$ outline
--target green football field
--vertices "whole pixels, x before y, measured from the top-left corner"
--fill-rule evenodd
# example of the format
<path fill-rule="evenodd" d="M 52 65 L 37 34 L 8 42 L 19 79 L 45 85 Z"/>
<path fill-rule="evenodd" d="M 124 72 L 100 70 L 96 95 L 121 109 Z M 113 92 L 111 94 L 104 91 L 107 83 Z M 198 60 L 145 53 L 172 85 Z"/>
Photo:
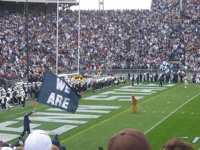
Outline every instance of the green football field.
<path fill-rule="evenodd" d="M 193 144 L 196 150 L 200 150 L 200 111 L 199 107 L 200 99 L 200 87 L 198 87 L 194 84 L 190 83 L 187 89 L 185 89 L 183 83 L 173 84 L 166 84 L 162 87 L 158 87 L 158 83 L 145 83 L 132 87 L 128 81 L 126 84 L 103 89 L 99 90 L 94 93 L 89 89 L 86 93 L 82 95 L 77 112 L 74 114 L 58 109 L 52 108 L 48 106 L 38 103 L 34 115 L 30 115 L 31 123 L 31 129 L 42 129 L 49 133 L 52 139 L 56 133 L 58 133 L 61 144 L 66 146 L 70 150 L 96 150 L 98 146 L 102 146 L 106 150 L 107 150 L 107 144 L 112 135 L 125 128 L 130 128 L 137 129 L 145 133 L 149 139 L 152 146 L 152 150 L 160 150 L 163 144 L 165 144 L 171 137 L 180 137 Z M 26 108 L 23 109 L 17 105 L 13 107 L 10 111 L 0 111 L 0 140 L 10 143 L 15 143 L 17 140 L 23 129 L 23 113 L 26 111 L 32 111 L 34 107 L 32 99 L 26 102 Z M 132 114 L 132 107 L 131 96 L 134 94 L 138 100 L 137 110 L 137 114 Z M 24 138 L 28 137 L 26 132 L 26 134 Z"/>

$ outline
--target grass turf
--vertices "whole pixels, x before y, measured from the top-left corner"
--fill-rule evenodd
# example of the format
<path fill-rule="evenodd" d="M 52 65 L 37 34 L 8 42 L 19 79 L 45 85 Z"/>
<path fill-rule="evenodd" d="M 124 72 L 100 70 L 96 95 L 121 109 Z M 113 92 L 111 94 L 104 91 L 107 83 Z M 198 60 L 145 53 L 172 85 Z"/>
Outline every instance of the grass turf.
<path fill-rule="evenodd" d="M 168 88 L 162 90 L 158 90 L 151 95 L 147 95 L 138 102 L 136 115 L 131 113 L 131 101 L 120 101 L 118 97 L 114 100 L 84 100 L 86 97 L 103 95 L 101 93 L 111 91 L 117 91 L 115 94 L 108 94 L 107 97 L 118 96 L 130 96 L 135 93 L 130 91 L 137 89 L 137 86 L 131 88 L 130 83 L 126 83 L 125 85 L 115 86 L 97 91 L 93 94 L 91 90 L 84 94 L 78 105 L 112 106 L 119 106 L 119 108 L 111 110 L 109 113 L 101 114 L 93 112 L 92 115 L 99 115 L 99 117 L 94 119 L 79 119 L 82 120 L 87 120 L 87 123 L 78 125 L 77 127 L 62 134 L 59 137 L 61 144 L 66 146 L 70 150 L 93 150 L 100 146 L 104 147 L 105 150 L 107 149 L 107 143 L 112 135 L 125 128 L 132 128 L 140 130 L 146 134 L 150 141 L 153 150 L 159 150 L 171 137 L 180 137 L 193 144 L 196 150 L 200 148 L 200 143 L 198 139 L 200 135 L 199 127 L 200 123 L 199 118 L 200 109 L 199 111 L 200 92 L 200 88 L 191 83 L 188 87 L 188 89 L 185 89 L 183 84 L 181 83 L 171 87 L 167 87 L 164 83 L 164 87 Z M 15 107 L 8 111 L 0 111 L 0 122 L 12 121 L 19 117 L 22 117 L 24 111 L 33 111 L 33 101 L 28 100 L 26 110 L 23 110 L 19 107 Z M 42 124 L 34 129 L 39 129 L 51 131 L 62 125 L 66 125 L 67 124 L 58 122 L 52 123 L 34 120 L 33 123 Z M 48 109 L 51 107 L 39 103 L 35 112 L 52 112 Z M 0 127 L 0 133 L 20 134 L 22 131 L 5 131 Z M 10 126 L 13 128 L 18 128 L 23 125 L 23 121 L 19 121 L 19 122 Z M 123 90 L 119 91 L 115 89 L 120 89 L 126 86 L 130 86 L 128 92 Z M 141 89 L 145 89 L 148 84 L 143 84 Z M 8 142 L 15 143 L 17 139 L 15 139 Z M 92 113 L 86 112 L 85 115 L 88 115 Z M 76 112 L 77 115 L 84 113 Z M 50 134 L 52 140 L 54 135 Z M 72 113 L 64 112 L 68 115 Z M 159 87 L 155 85 L 151 87 Z M 0 141 L 4 138 L 0 137 Z M 25 137 L 27 137 L 27 133 Z"/>

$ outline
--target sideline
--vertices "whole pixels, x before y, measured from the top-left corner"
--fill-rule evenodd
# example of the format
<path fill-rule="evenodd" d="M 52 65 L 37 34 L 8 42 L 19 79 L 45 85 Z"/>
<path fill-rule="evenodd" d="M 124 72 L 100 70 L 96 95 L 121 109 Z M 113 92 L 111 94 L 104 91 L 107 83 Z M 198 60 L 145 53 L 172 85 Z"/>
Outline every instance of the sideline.
<path fill-rule="evenodd" d="M 129 110 L 133 107 L 131 107 L 127 109 L 115 115 L 114 115 L 111 117 L 100 122 L 99 123 L 92 126 L 90 126 L 90 127 L 75 134 L 59 142 L 63 143 L 81 134 L 100 125 L 118 116 L 128 111 L 131 111 Z M 146 102 L 148 102 L 148 101 L 160 96 L 169 92 L 170 92 L 175 89 L 179 88 L 179 87 L 183 85 L 180 85 L 182 84 L 178 85 L 175 87 L 173 87 L 173 88 L 162 93 L 152 97 L 151 98 L 146 100 L 139 103 L 138 105 L 140 105 Z"/>

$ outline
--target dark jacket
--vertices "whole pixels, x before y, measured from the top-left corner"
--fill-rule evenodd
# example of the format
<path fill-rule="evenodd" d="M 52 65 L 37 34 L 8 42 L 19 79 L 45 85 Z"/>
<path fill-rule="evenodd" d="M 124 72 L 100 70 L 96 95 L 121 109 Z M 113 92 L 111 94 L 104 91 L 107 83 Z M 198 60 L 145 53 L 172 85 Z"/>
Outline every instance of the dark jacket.
<path fill-rule="evenodd" d="M 60 147 L 60 143 L 57 137 L 55 137 L 52 142 L 52 144 L 56 145 L 58 148 Z"/>
<path fill-rule="evenodd" d="M 30 119 L 29 121 L 29 115 L 33 114 L 32 113 L 32 112 L 29 113 L 24 116 L 24 126 L 29 126 L 29 125 L 31 121 Z"/>

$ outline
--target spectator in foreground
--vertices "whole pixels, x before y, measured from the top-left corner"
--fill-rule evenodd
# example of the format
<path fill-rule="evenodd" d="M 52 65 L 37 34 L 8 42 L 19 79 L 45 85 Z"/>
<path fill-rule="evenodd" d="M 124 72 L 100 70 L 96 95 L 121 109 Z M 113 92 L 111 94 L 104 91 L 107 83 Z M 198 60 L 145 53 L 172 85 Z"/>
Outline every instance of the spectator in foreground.
<path fill-rule="evenodd" d="M 138 130 L 132 129 L 127 128 L 127 129 L 122 130 L 116 134 L 112 136 L 108 143 L 108 150 L 141 150 L 151 150 L 151 146 L 149 141 L 145 134 Z"/>
<path fill-rule="evenodd" d="M 56 145 L 59 149 L 60 146 L 60 142 L 58 138 L 58 134 L 57 133 L 52 141 L 52 144 Z"/>
<path fill-rule="evenodd" d="M 20 146 L 19 146 L 14 149 L 16 150 L 24 150 L 24 147 Z"/>
<path fill-rule="evenodd" d="M 21 135 L 18 139 L 18 140 L 15 145 L 15 146 L 19 146 L 23 147 L 24 145 L 24 140 L 22 136 Z"/>
<path fill-rule="evenodd" d="M 194 150 L 194 146 L 193 148 L 192 144 L 189 143 L 180 138 L 174 138 L 170 139 L 165 145 L 164 144 L 161 150 Z"/>
<path fill-rule="evenodd" d="M 98 147 L 98 149 L 96 150 L 103 150 L 103 147 Z"/>
<path fill-rule="evenodd" d="M 45 131 L 41 130 L 35 130 L 31 133 L 30 133 L 25 141 L 25 143 L 24 150 L 52 150 L 52 142 L 50 137 Z"/>
<path fill-rule="evenodd" d="M 10 147 L 2 147 L 1 150 L 14 150 Z"/>
<path fill-rule="evenodd" d="M 52 150 L 59 150 L 59 149 L 56 145 L 52 144 Z"/>
<path fill-rule="evenodd" d="M 59 150 L 67 150 L 66 146 L 61 146 L 60 145 Z"/>

